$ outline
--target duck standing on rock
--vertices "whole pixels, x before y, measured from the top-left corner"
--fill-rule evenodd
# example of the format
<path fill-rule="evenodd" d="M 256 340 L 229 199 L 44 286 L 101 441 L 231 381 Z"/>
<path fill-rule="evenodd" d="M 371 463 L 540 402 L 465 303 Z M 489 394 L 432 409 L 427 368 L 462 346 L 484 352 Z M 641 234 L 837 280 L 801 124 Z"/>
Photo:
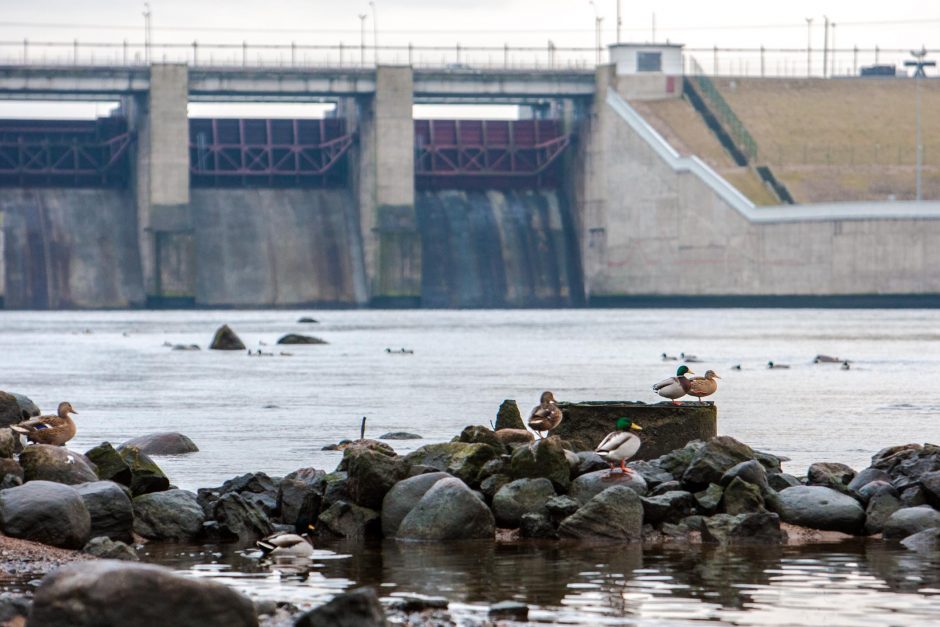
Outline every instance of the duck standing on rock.
<path fill-rule="evenodd" d="M 625 466 L 626 461 L 632 458 L 637 452 L 642 444 L 639 437 L 631 432 L 631 430 L 643 430 L 640 426 L 632 422 L 629 418 L 621 417 L 616 422 L 616 431 L 609 433 L 597 447 L 595 451 L 609 463 L 611 468 L 608 476 L 612 476 L 616 463 L 620 462 L 621 475 L 632 474 L 631 470 Z"/>
<path fill-rule="evenodd" d="M 684 376 L 687 374 L 694 374 L 686 365 L 679 365 L 675 376 L 663 380 L 653 385 L 652 388 L 658 395 L 672 400 L 673 404 L 679 405 L 678 399 L 688 394 L 691 384 L 690 380 Z"/>
<path fill-rule="evenodd" d="M 561 409 L 557 405 L 554 397 L 552 391 L 546 391 L 541 394 L 540 404 L 533 409 L 528 420 L 528 426 L 539 434 L 542 439 L 542 431 L 549 431 L 557 427 L 562 420 L 563 416 Z"/>
<path fill-rule="evenodd" d="M 69 402 L 61 402 L 58 406 L 56 415 L 39 416 L 11 426 L 14 431 L 23 435 L 31 442 L 59 446 L 63 445 L 74 437 L 76 433 L 76 426 L 69 414 L 77 414 Z"/>
<path fill-rule="evenodd" d="M 262 551 L 262 558 L 271 557 L 287 557 L 308 558 L 313 555 L 314 548 L 309 538 L 306 534 L 300 535 L 292 533 L 279 532 L 268 536 L 263 539 L 256 542 L 256 546 Z"/>
<path fill-rule="evenodd" d="M 699 398 L 699 400 L 704 397 L 716 393 L 718 385 L 716 380 L 721 378 L 712 370 L 707 370 L 703 377 L 694 377 L 690 380 L 691 386 L 688 394 Z"/>

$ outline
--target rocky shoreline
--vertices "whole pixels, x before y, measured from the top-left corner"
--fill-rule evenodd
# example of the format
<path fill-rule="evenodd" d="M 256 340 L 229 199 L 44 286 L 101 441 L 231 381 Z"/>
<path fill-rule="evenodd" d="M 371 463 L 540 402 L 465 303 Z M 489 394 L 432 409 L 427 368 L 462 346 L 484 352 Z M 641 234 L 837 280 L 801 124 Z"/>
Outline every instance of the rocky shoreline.
<path fill-rule="evenodd" d="M 636 543 L 713 543 L 723 545 L 774 545 L 863 536 L 919 550 L 936 549 L 940 536 L 940 447 L 929 444 L 895 446 L 876 453 L 870 466 L 858 472 L 840 463 L 815 463 L 799 478 L 782 471 L 781 459 L 726 436 L 696 440 L 660 456 L 627 464 L 633 473 L 612 472 L 598 454 L 577 449 L 557 434 L 538 441 L 526 430 L 514 405 L 503 404 L 494 427 L 468 426 L 453 441 L 427 445 L 403 456 L 383 441 L 364 439 L 347 443 L 337 469 L 301 468 L 279 479 L 255 471 L 194 493 L 175 488 L 146 450 L 192 452 L 196 446 L 178 434 L 161 434 L 115 446 L 105 442 L 83 455 L 63 448 L 33 444 L 21 450 L 9 428 L 0 428 L 0 544 L 6 573 L 45 575 L 31 599 L 8 595 L 0 596 L 0 625 L 27 617 L 36 625 L 171 624 L 178 625 L 330 625 L 336 615 L 358 616 L 361 624 L 448 624 L 447 600 L 420 598 L 379 599 L 373 590 L 361 589 L 342 594 L 323 606 L 303 612 L 289 605 L 251 601 L 221 584 L 180 576 L 165 568 L 137 563 L 137 547 L 146 542 L 235 543 L 246 546 L 271 533 L 282 531 L 355 541 L 382 537 L 404 542 L 448 542 L 461 540 Z M 526 606 L 513 604 L 491 608 L 492 619 L 526 620 Z"/>

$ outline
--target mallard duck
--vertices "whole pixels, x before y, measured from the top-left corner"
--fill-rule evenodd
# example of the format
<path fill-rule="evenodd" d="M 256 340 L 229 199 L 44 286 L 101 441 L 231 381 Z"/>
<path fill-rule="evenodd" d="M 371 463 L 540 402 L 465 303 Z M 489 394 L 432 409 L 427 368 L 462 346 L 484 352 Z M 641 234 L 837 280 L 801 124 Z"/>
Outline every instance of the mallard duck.
<path fill-rule="evenodd" d="M 742 369 L 741 365 L 740 364 L 736 364 L 731 367 L 732 370 L 741 371 Z"/>
<path fill-rule="evenodd" d="M 841 369 L 844 370 L 849 370 L 850 368 L 850 362 L 848 361 L 844 361 L 841 366 Z"/>
<path fill-rule="evenodd" d="M 790 367 L 789 365 L 785 364 L 778 364 L 772 361 L 768 361 L 767 364 L 768 369 L 789 369 Z"/>
<path fill-rule="evenodd" d="M 683 361 L 689 363 L 701 363 L 702 360 L 696 355 L 682 353 L 681 351 L 680 356 Z"/>
<path fill-rule="evenodd" d="M 620 462 L 621 474 L 632 474 L 632 471 L 625 466 L 626 461 L 634 456 L 641 446 L 641 439 L 630 431 L 633 430 L 643 430 L 640 426 L 633 423 L 629 418 L 624 417 L 617 419 L 616 426 L 617 430 L 609 433 L 597 447 L 595 451 L 611 465 L 609 476 L 613 475 L 616 462 Z"/>
<path fill-rule="evenodd" d="M 541 432 L 545 431 L 549 431 L 557 427 L 562 420 L 563 416 L 561 409 L 557 407 L 555 399 L 551 391 L 544 391 L 540 398 L 540 404 L 533 409 L 528 420 L 528 426 L 533 430 L 538 432 L 540 438 L 543 437 Z"/>
<path fill-rule="evenodd" d="M 58 406 L 56 415 L 40 416 L 17 424 L 10 427 L 15 431 L 26 436 L 29 441 L 36 443 L 62 446 L 76 435 L 76 426 L 69 414 L 77 414 L 69 402 L 61 402 Z"/>
<path fill-rule="evenodd" d="M 667 353 L 663 352 L 661 355 L 663 361 L 677 361 L 678 359 L 677 357 L 672 355 L 668 355 Z"/>
<path fill-rule="evenodd" d="M 716 380 L 721 378 L 712 370 L 707 370 L 703 377 L 694 377 L 690 380 L 691 386 L 688 394 L 700 398 L 716 393 L 718 385 Z"/>
<path fill-rule="evenodd" d="M 814 363 L 839 363 L 843 361 L 837 357 L 821 354 L 817 354 L 814 359 Z"/>
<path fill-rule="evenodd" d="M 687 394 L 690 388 L 691 382 L 683 375 L 688 374 L 694 374 L 686 365 L 679 365 L 675 376 L 663 380 L 653 385 L 652 388 L 658 395 L 672 400 L 673 404 L 679 405 L 678 399 Z"/>
<path fill-rule="evenodd" d="M 309 538 L 306 534 L 300 535 L 292 533 L 279 532 L 268 536 L 263 539 L 256 542 L 256 546 L 262 551 L 262 557 L 276 557 L 283 556 L 304 558 L 313 556 L 314 548 Z"/>

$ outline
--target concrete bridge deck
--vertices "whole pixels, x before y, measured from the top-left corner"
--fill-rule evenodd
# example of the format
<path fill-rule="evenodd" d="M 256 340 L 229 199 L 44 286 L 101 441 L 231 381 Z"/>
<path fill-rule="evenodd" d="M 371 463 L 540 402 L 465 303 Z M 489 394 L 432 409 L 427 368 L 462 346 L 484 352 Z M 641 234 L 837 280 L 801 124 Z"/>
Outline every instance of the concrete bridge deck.
<path fill-rule="evenodd" d="M 188 70 L 189 99 L 193 101 L 290 101 L 299 102 L 326 101 L 338 98 L 374 94 L 376 90 L 376 71 L 372 69 L 332 68 L 315 70 L 292 68 L 199 68 Z M 523 102 L 529 99 L 558 98 L 589 98 L 594 96 L 594 72 L 576 71 L 450 70 L 428 70 L 414 69 L 413 96 L 415 101 L 430 102 L 504 101 Z M 0 66 L 0 98 L 14 99 L 85 100 L 114 100 L 127 95 L 148 92 L 151 80 L 149 68 L 118 66 Z"/>

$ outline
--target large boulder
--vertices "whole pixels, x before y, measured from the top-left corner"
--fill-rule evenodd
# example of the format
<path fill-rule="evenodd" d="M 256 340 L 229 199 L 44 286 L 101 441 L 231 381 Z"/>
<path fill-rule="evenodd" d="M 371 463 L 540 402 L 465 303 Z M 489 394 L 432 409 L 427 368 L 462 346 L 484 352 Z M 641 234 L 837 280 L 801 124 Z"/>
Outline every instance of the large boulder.
<path fill-rule="evenodd" d="M 584 474 L 572 481 L 569 491 L 569 495 L 581 504 L 585 504 L 598 494 L 613 486 L 624 486 L 634 491 L 640 496 L 644 496 L 648 490 L 645 481 L 641 475 L 637 473 L 621 474 L 618 470 L 612 473 L 608 470 L 601 470 Z"/>
<path fill-rule="evenodd" d="M 853 491 L 848 487 L 857 474 L 855 470 L 845 464 L 828 462 L 818 462 L 810 465 L 807 474 L 807 485 L 819 485 L 831 488 L 843 493 L 849 494 Z"/>
<path fill-rule="evenodd" d="M 300 616 L 294 624 L 294 627 L 385 627 L 389 624 L 386 619 L 384 610 L 373 588 L 363 587 L 339 594 L 325 604 L 311 610 Z"/>
<path fill-rule="evenodd" d="M 235 332 L 226 324 L 217 329 L 211 342 L 209 348 L 215 350 L 245 350 L 245 345 Z"/>
<path fill-rule="evenodd" d="M 482 471 L 487 462 L 499 456 L 500 451 L 488 445 L 480 443 L 449 442 L 424 446 L 405 456 L 405 463 L 410 466 L 420 465 L 429 467 L 455 476 L 469 486 L 477 487 L 484 477 Z"/>
<path fill-rule="evenodd" d="M 220 486 L 212 488 L 201 488 L 196 491 L 199 501 L 208 515 L 212 515 L 216 503 L 223 496 L 231 493 L 240 495 L 244 500 L 260 508 L 266 516 L 275 516 L 278 510 L 278 482 L 263 472 L 252 472 L 237 476 L 227 480 Z"/>
<path fill-rule="evenodd" d="M 39 415 L 39 411 L 33 402 L 26 397 L 0 391 L 0 427 L 7 427 Z"/>
<path fill-rule="evenodd" d="M 20 486 L 0 491 L 0 529 L 5 535 L 63 548 L 80 549 L 90 540 L 91 518 L 79 492 L 73 486 L 42 480 L 35 480 Z"/>
<path fill-rule="evenodd" d="M 683 483 L 694 489 L 703 488 L 710 483 L 720 483 L 721 479 L 726 472 L 738 464 L 755 458 L 755 453 L 750 447 L 728 436 L 719 436 L 708 441 L 695 455 L 681 477 Z"/>
<path fill-rule="evenodd" d="M 497 431 L 505 429 L 526 430 L 526 426 L 521 415 L 517 404 L 515 400 L 507 399 L 502 402 L 498 410 L 494 428 Z"/>
<path fill-rule="evenodd" d="M 402 459 L 396 456 L 392 456 L 363 447 L 355 447 L 346 448 L 344 454 L 347 476 L 347 490 L 352 501 L 358 505 L 372 509 L 379 509 L 386 494 L 395 484 L 407 476 L 408 468 Z"/>
<path fill-rule="evenodd" d="M 689 492 L 677 490 L 666 492 L 657 496 L 641 498 L 644 512 L 644 522 L 655 525 L 665 522 L 675 523 L 694 512 L 695 500 Z"/>
<path fill-rule="evenodd" d="M 103 443 L 87 451 L 85 456 L 96 466 L 98 479 L 112 481 L 128 487 L 131 485 L 132 473 L 128 464 L 117 450 L 108 441 Z"/>
<path fill-rule="evenodd" d="M 122 541 L 116 541 L 104 536 L 95 536 L 83 547 L 82 552 L 96 557 L 102 559 L 110 559 L 132 561 L 139 561 L 139 556 L 136 550 L 131 546 Z"/>
<path fill-rule="evenodd" d="M 853 534 L 859 533 L 864 525 L 865 513 L 858 501 L 852 497 L 825 486 L 798 486 L 781 491 L 772 502 L 773 506 L 777 511 L 784 522 L 814 529 L 837 531 Z"/>
<path fill-rule="evenodd" d="M 653 460 L 658 466 L 669 473 L 676 478 L 681 478 L 694 459 L 705 446 L 705 442 L 701 441 L 692 441 L 681 447 L 668 452 Z"/>
<path fill-rule="evenodd" d="M 120 447 L 118 452 L 130 471 L 130 481 L 128 485 L 133 495 L 137 496 L 169 489 L 169 479 L 151 458 L 134 446 Z"/>
<path fill-rule="evenodd" d="M 319 513 L 321 503 L 325 488 L 325 471 L 313 468 L 302 468 L 286 475 L 281 481 L 278 488 L 277 506 L 282 522 L 293 526 L 296 532 L 302 533 L 308 530 L 309 526 L 314 523 Z"/>
<path fill-rule="evenodd" d="M 314 336 L 303 335 L 303 334 L 290 333 L 284 335 L 276 341 L 278 345 L 320 345 L 327 344 L 326 341 Z"/>
<path fill-rule="evenodd" d="M 382 532 L 385 537 L 394 537 L 401 522 L 434 484 L 443 479 L 450 478 L 449 474 L 442 472 L 434 472 L 419 475 L 400 481 L 394 485 L 384 497 L 381 508 L 381 522 Z"/>
<path fill-rule="evenodd" d="M 242 494 L 235 492 L 226 492 L 214 503 L 213 518 L 219 523 L 218 530 L 224 538 L 236 539 L 241 542 L 257 540 L 272 533 L 274 529 L 272 524 L 260 506 L 244 498 Z"/>
<path fill-rule="evenodd" d="M 883 537 L 887 540 L 900 540 L 923 530 L 940 527 L 940 513 L 926 505 L 916 507 L 899 509 L 892 514 L 884 524 Z"/>
<path fill-rule="evenodd" d="M 546 502 L 557 494 L 551 483 L 547 478 L 537 478 L 533 479 L 519 479 L 506 484 L 496 492 L 493 498 L 492 507 L 496 523 L 499 527 L 512 528 L 519 527 L 523 515 L 527 513 L 540 513 L 547 514 Z"/>
<path fill-rule="evenodd" d="M 175 455 L 192 453 L 200 450 L 189 437 L 177 432 L 161 432 L 135 437 L 125 442 L 118 448 L 133 447 L 148 455 Z"/>
<path fill-rule="evenodd" d="M 727 470 L 722 476 L 719 483 L 723 487 L 727 487 L 736 478 L 758 487 L 762 493 L 768 490 L 769 486 L 767 474 L 765 467 L 758 460 L 754 459 L 741 462 Z"/>
<path fill-rule="evenodd" d="M 718 514 L 704 519 L 702 529 L 702 541 L 724 545 L 733 544 L 758 544 L 763 545 L 780 544 L 786 541 L 787 535 L 780 528 L 780 519 L 777 514 L 766 512 L 755 512 L 736 515 L 724 514 Z"/>
<path fill-rule="evenodd" d="M 478 425 L 466 426 L 458 437 L 458 441 L 468 443 L 480 443 L 489 445 L 503 454 L 505 446 L 495 431 L 483 426 Z"/>
<path fill-rule="evenodd" d="M 596 495 L 580 508 L 572 515 L 562 521 L 558 530 L 559 536 L 577 538 L 599 538 L 630 542 L 637 542 L 642 539 L 643 505 L 637 493 L 627 486 L 615 485 Z"/>
<path fill-rule="evenodd" d="M 472 539 L 493 539 L 495 531 L 495 521 L 489 508 L 461 481 L 455 478 L 446 478 L 438 481 L 423 495 L 421 499 L 404 518 L 398 528 L 396 537 L 403 539 L 430 541 L 438 541 Z"/>
<path fill-rule="evenodd" d="M 517 448 L 513 453 L 511 459 L 511 474 L 515 479 L 528 478 L 548 478 L 559 492 L 566 492 L 571 482 L 571 469 L 561 441 L 558 437 L 552 436 L 536 441 L 530 445 Z"/>
<path fill-rule="evenodd" d="M 759 486 L 743 480 L 739 477 L 735 477 L 723 490 L 722 507 L 725 513 L 732 515 L 762 511 L 764 507 L 764 500 Z"/>
<path fill-rule="evenodd" d="M 72 485 L 98 480 L 94 464 L 83 455 L 69 450 L 63 447 L 43 444 L 32 444 L 24 449 L 18 459 L 23 469 L 25 481 L 43 480 Z"/>
<path fill-rule="evenodd" d="M 332 504 L 319 515 L 316 528 L 318 534 L 338 537 L 355 540 L 361 540 L 367 537 L 379 535 L 380 527 L 380 521 L 379 514 L 374 510 L 362 507 L 350 502 L 339 500 Z"/>
<path fill-rule="evenodd" d="M 893 487 L 889 483 L 881 482 L 885 486 L 882 490 L 871 495 L 867 500 L 865 526 L 865 533 L 870 535 L 882 532 L 887 522 L 894 513 L 903 507 Z M 866 488 L 875 484 L 875 481 L 866 485 Z"/>
<path fill-rule="evenodd" d="M 940 470 L 940 446 L 929 444 L 922 445 L 914 444 L 892 447 L 880 451 L 873 456 L 871 467 L 885 471 L 891 478 L 892 484 L 901 491 L 911 485 L 918 484 L 923 476 L 928 473 Z"/>
<path fill-rule="evenodd" d="M 928 528 L 907 537 L 901 540 L 901 545 L 910 550 L 926 553 L 931 553 L 935 554 L 940 548 L 940 528 Z"/>
<path fill-rule="evenodd" d="M 225 585 L 200 578 L 185 577 L 161 566 L 113 560 L 93 560 L 68 564 L 45 576 L 36 591 L 29 623 L 46 627 L 117 627 L 131 625 L 138 627 L 205 627 L 209 626 L 256 627 L 258 623 L 252 602 Z"/>
<path fill-rule="evenodd" d="M 104 536 L 116 541 L 130 542 L 134 540 L 132 536 L 134 515 L 132 502 L 124 488 L 112 481 L 96 481 L 75 485 L 91 517 L 91 537 Z"/>
<path fill-rule="evenodd" d="M 144 537 L 157 540 L 190 541 L 199 536 L 206 518 L 204 510 L 198 502 L 196 495 L 188 491 L 176 489 L 162 492 L 144 494 L 133 499 L 134 515 L 134 531 Z"/>

